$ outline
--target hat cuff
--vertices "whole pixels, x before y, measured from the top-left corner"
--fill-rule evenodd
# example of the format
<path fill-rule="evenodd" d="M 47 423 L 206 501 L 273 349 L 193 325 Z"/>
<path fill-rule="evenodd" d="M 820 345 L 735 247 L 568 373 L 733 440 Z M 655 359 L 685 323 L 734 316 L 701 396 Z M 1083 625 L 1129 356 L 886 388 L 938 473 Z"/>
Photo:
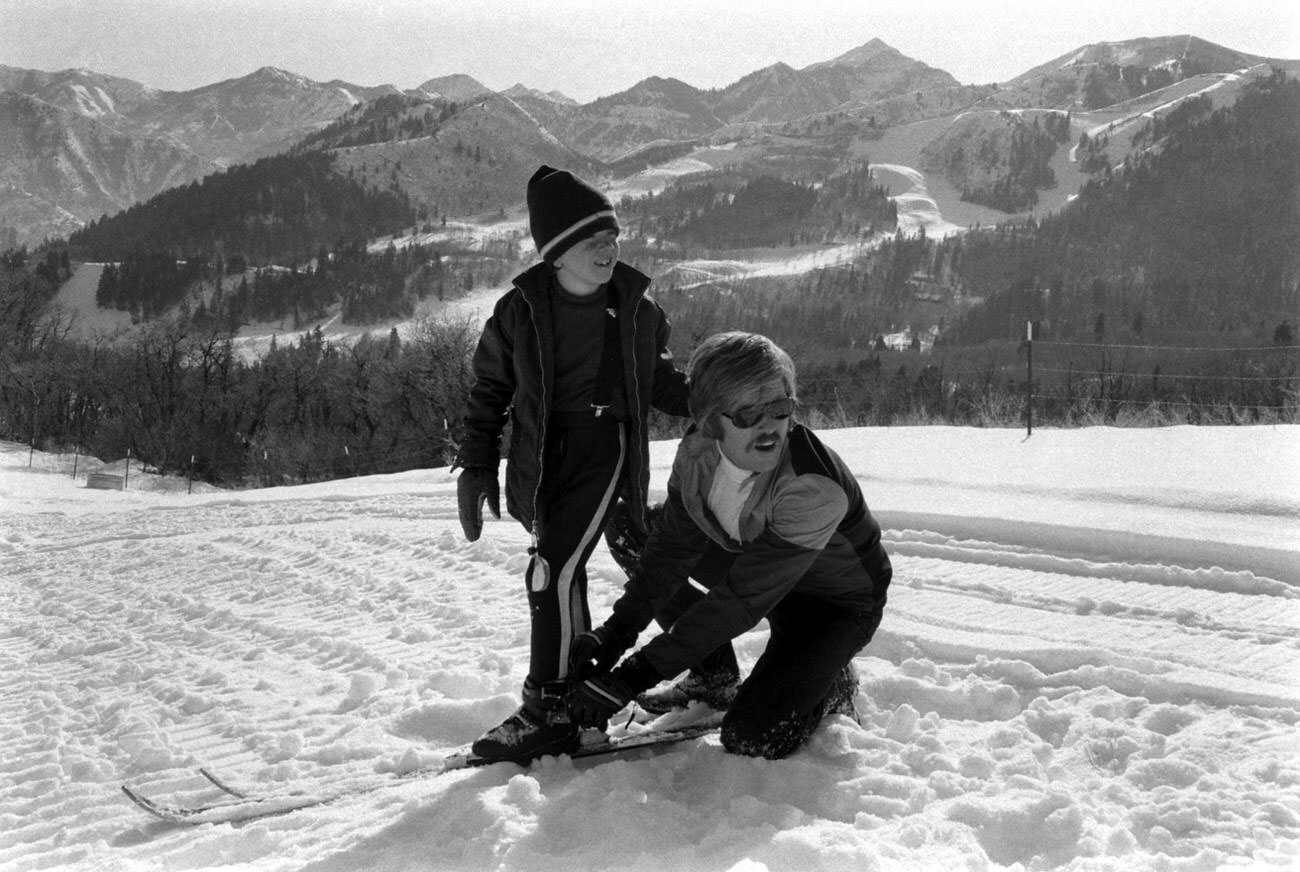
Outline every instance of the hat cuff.
<path fill-rule="evenodd" d="M 603 230 L 613 230 L 618 233 L 619 227 L 614 210 L 610 209 L 593 213 L 584 217 L 556 235 L 539 249 L 539 254 L 547 263 L 552 263 L 573 245 L 585 238 Z"/>

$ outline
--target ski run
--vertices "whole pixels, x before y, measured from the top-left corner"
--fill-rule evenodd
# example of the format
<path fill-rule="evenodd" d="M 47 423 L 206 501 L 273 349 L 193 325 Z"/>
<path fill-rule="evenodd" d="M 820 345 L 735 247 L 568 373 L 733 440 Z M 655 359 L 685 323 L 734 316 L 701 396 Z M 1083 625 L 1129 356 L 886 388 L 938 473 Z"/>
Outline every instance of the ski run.
<path fill-rule="evenodd" d="M 480 541 L 465 543 L 457 519 L 454 477 L 445 468 L 257 491 L 220 491 L 131 469 L 127 491 L 87 489 L 87 472 L 124 473 L 123 466 L 61 456 L 0 442 L 0 869 L 147 872 L 154 870 L 505 870 L 971 872 L 1203 872 L 1300 869 L 1300 427 L 1034 430 L 931 427 L 820 431 L 855 471 L 883 527 L 896 574 L 880 633 L 859 657 L 861 722 L 829 717 L 804 749 L 782 762 L 726 755 L 714 733 L 594 760 L 548 757 L 527 768 L 506 763 L 421 777 L 515 708 L 528 657 L 523 581 L 528 537 L 515 521 L 488 521 Z M 122 793 L 122 784 L 156 803 L 186 808 L 265 800 L 283 809 L 240 822 L 169 823 L 141 810 Z M 602 620 L 619 594 L 624 575 L 601 546 L 590 563 L 592 612 Z M 654 444 L 652 496 L 662 498 L 675 443 Z M 742 671 L 764 650 L 765 623 L 738 639 Z"/>

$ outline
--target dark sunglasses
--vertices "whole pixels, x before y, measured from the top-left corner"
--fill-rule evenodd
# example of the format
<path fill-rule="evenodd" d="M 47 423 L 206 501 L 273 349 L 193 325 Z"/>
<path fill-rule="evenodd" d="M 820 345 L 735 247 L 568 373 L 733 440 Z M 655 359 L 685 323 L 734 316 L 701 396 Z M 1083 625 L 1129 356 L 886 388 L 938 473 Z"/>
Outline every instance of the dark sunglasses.
<path fill-rule="evenodd" d="M 768 403 L 746 407 L 730 412 L 720 413 L 729 419 L 736 428 L 743 429 L 748 429 L 757 425 L 765 418 L 771 418 L 775 420 L 783 420 L 789 418 L 797 408 L 797 399 L 788 397 Z"/>

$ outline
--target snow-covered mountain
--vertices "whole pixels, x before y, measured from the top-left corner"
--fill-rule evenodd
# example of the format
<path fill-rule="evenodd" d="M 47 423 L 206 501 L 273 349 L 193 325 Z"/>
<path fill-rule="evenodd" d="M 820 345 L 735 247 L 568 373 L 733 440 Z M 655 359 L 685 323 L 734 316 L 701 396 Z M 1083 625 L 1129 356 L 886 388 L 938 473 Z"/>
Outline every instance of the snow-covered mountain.
<path fill-rule="evenodd" d="M 0 212 L 0 228 L 11 227 L 17 236 L 28 240 L 67 235 L 95 216 L 115 213 L 170 188 L 198 179 L 220 168 L 217 163 L 198 154 L 175 139 L 125 134 L 112 120 L 115 101 L 106 91 L 80 88 L 68 94 L 77 109 L 63 108 L 39 98 L 9 91 L 0 92 Z M 0 247 L 12 244 L 7 233 L 0 235 Z"/>
<path fill-rule="evenodd" d="M 1271 59 L 1236 51 L 1190 35 L 1172 36 L 1090 44 L 1031 69 L 1000 86 L 998 94 L 1000 102 L 1021 107 L 1100 109 L 1194 76 L 1230 72 L 1267 64 L 1285 68 L 1295 75 L 1300 62 Z"/>
<path fill-rule="evenodd" d="M 404 93 L 439 105 L 460 104 L 459 126 L 433 148 L 440 159 L 454 148 L 473 154 L 512 147 L 521 166 L 556 159 L 557 149 L 574 154 L 573 163 L 599 162 L 618 175 L 714 142 L 774 147 L 773 136 L 793 132 L 796 138 L 778 143 L 798 166 L 855 159 L 888 132 L 916 123 L 954 121 L 969 111 L 1032 107 L 1073 111 L 1101 110 L 1115 103 L 1143 97 L 1196 76 L 1225 75 L 1267 62 L 1187 35 L 1089 46 L 1033 69 L 1005 84 L 962 85 L 947 73 L 904 55 L 877 39 L 835 58 L 798 69 L 781 63 L 752 73 L 722 89 L 702 90 L 677 80 L 652 76 L 631 88 L 581 105 L 558 94 L 539 94 L 520 84 L 499 96 L 468 75 L 440 76 Z M 369 87 L 343 82 L 319 83 L 274 67 L 186 92 L 168 92 L 86 70 L 46 72 L 0 67 L 0 91 L 28 99 L 8 97 L 0 117 L 0 137 L 16 145 L 0 153 L 0 225 L 26 241 L 37 241 L 218 169 L 277 152 L 324 128 L 360 102 L 402 91 L 391 85 Z M 520 180 L 491 161 L 424 172 L 406 188 L 412 199 L 451 209 L 453 214 L 509 208 L 517 197 Z M 889 161 L 918 168 L 926 141 L 914 143 L 907 154 L 890 153 Z M 375 154 L 372 163 L 435 160 L 431 155 Z M 499 119 L 512 111 L 493 103 L 503 99 L 518 110 L 507 124 L 478 125 L 480 113 Z M 1294 71 L 1300 62 L 1272 62 Z"/>
<path fill-rule="evenodd" d="M 397 91 L 392 87 L 368 88 L 341 82 L 320 83 L 268 66 L 249 75 L 184 92 L 159 91 L 131 81 L 80 69 L 48 73 L 0 66 L 0 180 L 0 227 L 13 228 L 20 239 L 33 242 L 50 235 L 64 235 L 86 222 L 146 200 L 164 190 L 194 181 L 221 169 L 277 153 L 330 122 L 357 103 Z"/>

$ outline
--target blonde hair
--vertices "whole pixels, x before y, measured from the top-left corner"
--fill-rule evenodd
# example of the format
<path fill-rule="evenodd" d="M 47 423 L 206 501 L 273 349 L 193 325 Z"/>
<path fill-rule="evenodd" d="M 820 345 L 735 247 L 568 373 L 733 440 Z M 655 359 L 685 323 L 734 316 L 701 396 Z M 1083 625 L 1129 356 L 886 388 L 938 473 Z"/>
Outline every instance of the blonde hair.
<path fill-rule="evenodd" d="M 704 435 L 713 438 L 721 438 L 722 432 L 718 416 L 729 409 L 736 399 L 760 388 L 774 379 L 780 378 L 788 397 L 796 398 L 796 376 L 794 363 L 788 354 L 767 337 L 760 334 L 733 331 L 710 335 L 693 352 L 687 366 L 691 412 Z"/>

